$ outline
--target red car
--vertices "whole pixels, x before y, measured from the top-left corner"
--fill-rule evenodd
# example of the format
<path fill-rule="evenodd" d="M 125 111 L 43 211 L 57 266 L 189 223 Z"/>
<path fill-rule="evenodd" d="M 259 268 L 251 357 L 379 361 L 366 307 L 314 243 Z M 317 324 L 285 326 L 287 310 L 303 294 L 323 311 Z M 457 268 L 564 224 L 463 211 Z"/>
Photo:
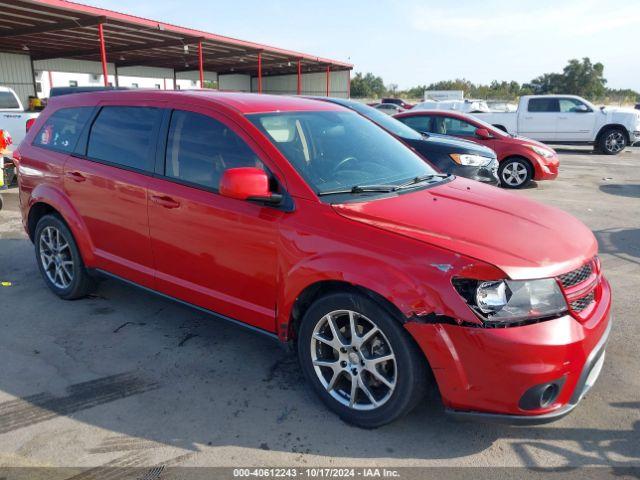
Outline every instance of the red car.
<path fill-rule="evenodd" d="M 52 99 L 15 154 L 18 170 L 23 224 L 35 247 L 37 263 L 47 286 L 62 299 L 81 299 L 95 287 L 94 274 L 120 279 L 286 342 L 296 342 L 302 371 L 325 404 L 347 421 L 369 429 L 395 420 L 422 401 L 430 381 L 434 381 L 450 414 L 493 421 L 532 423 L 551 421 L 572 411 L 600 373 L 609 330 L 610 288 L 598 262 L 596 241 L 591 231 L 570 215 L 481 183 L 436 172 L 412 150 L 369 120 L 336 104 L 305 99 L 237 93 L 147 91 L 78 94 Z M 242 377 L 242 358 L 237 359 L 237 374 Z"/>
<path fill-rule="evenodd" d="M 559 167 L 559 159 L 555 151 L 541 142 L 526 138 L 513 136 L 489 124 L 470 115 L 448 110 L 414 110 L 394 115 L 397 119 L 416 130 L 427 133 L 435 133 L 456 136 L 479 143 L 495 151 L 500 164 L 498 173 L 502 186 L 506 188 L 521 188 L 525 186 L 532 180 L 551 180 L 557 178 Z"/>

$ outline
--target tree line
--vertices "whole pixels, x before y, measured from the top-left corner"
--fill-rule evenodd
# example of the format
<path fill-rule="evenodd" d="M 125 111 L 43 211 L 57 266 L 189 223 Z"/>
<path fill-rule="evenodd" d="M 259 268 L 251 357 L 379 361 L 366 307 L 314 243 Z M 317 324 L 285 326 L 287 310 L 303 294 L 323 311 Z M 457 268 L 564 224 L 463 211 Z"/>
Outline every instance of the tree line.
<path fill-rule="evenodd" d="M 561 73 L 545 73 L 524 84 L 514 81 L 493 81 L 487 85 L 473 83 L 465 79 L 445 80 L 426 85 L 419 85 L 402 91 L 394 84 L 386 85 L 381 77 L 370 73 L 356 73 L 351 82 L 351 96 L 357 98 L 380 98 L 386 96 L 402 97 L 412 99 L 423 99 L 425 90 L 463 90 L 466 98 L 514 100 L 523 95 L 538 94 L 571 94 L 578 95 L 596 102 L 634 103 L 640 101 L 640 93 L 630 89 L 611 89 L 606 86 L 607 81 L 604 77 L 604 65 L 598 62 L 593 63 L 587 56 L 581 60 L 575 59 L 570 60 Z"/>

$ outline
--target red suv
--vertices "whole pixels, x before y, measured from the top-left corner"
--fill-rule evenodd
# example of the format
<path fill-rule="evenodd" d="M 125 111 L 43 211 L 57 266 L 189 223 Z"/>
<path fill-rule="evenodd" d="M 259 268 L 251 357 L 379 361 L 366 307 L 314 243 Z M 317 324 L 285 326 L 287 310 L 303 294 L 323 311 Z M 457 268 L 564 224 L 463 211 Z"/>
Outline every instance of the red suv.
<path fill-rule="evenodd" d="M 559 167 L 559 158 L 553 149 L 540 142 L 530 139 L 511 135 L 489 124 L 470 115 L 448 110 L 412 110 L 411 112 L 401 113 L 394 117 L 414 129 L 422 132 L 443 134 L 455 136 L 478 143 L 495 151 L 499 162 L 498 174 L 502 186 L 506 188 L 521 188 L 525 186 L 532 180 L 551 180 L 557 178 Z"/>
<path fill-rule="evenodd" d="M 17 154 L 23 223 L 34 244 L 37 262 L 48 288 L 64 299 L 81 298 L 93 288 L 95 274 L 118 278 L 296 345 L 302 370 L 321 399 L 343 419 L 363 427 L 377 427 L 402 416 L 422 400 L 429 381 L 435 381 L 448 411 L 461 416 L 510 422 L 546 422 L 570 412 L 600 373 L 609 329 L 610 288 L 601 271 L 595 237 L 582 223 L 565 213 L 473 181 L 438 173 L 403 143 L 357 113 L 331 103 L 305 99 L 235 93 L 130 91 L 81 94 L 53 99 L 26 137 Z"/>

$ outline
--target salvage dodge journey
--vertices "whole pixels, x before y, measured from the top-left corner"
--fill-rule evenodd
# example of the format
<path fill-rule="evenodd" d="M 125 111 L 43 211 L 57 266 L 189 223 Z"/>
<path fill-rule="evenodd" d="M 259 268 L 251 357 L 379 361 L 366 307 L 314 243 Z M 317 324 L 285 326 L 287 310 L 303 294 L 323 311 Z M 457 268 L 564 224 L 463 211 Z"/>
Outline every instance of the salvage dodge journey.
<path fill-rule="evenodd" d="M 237 93 L 146 91 L 110 91 L 53 98 L 16 151 L 23 223 L 35 246 L 37 264 L 48 287 L 62 299 L 78 299 L 90 293 L 98 276 L 116 278 L 295 345 L 303 374 L 324 403 L 346 421 L 365 428 L 379 427 L 404 415 L 423 400 L 428 387 L 437 388 L 448 413 L 463 418 L 515 423 L 543 423 L 570 413 L 593 384 L 602 368 L 610 325 L 611 289 L 601 270 L 595 237 L 582 223 L 567 214 L 491 186 L 438 172 L 402 142 L 364 117 L 339 105 L 309 99 Z"/>

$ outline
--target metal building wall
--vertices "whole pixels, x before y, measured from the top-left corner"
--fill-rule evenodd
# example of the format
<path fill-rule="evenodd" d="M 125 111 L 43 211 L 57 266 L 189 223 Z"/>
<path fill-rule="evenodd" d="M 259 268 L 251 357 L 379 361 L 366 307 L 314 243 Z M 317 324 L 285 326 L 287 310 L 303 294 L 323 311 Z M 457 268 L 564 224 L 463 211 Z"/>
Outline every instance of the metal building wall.
<path fill-rule="evenodd" d="M 100 62 L 95 62 L 82 60 L 68 59 L 50 59 L 48 60 L 38 60 L 34 61 L 34 69 L 38 71 L 66 72 L 71 73 L 86 73 L 98 75 L 102 75 L 102 67 Z M 115 67 L 113 63 L 108 63 L 108 75 L 115 75 Z"/>
<path fill-rule="evenodd" d="M 263 93 L 274 94 L 282 94 L 295 95 L 297 92 L 297 74 L 291 75 L 263 76 L 262 81 Z M 302 95 L 326 96 L 326 72 L 319 72 L 317 73 L 303 73 L 301 85 L 302 89 Z M 342 98 L 349 98 L 349 82 L 350 70 L 330 72 L 330 96 Z M 252 91 L 257 92 L 258 90 L 257 77 L 252 77 Z"/>
<path fill-rule="evenodd" d="M 235 91 L 250 92 L 252 85 L 251 76 L 243 74 L 226 74 L 224 75 L 219 75 L 218 80 L 219 84 L 218 85 L 219 90 L 224 91 L 230 90 Z"/>
<path fill-rule="evenodd" d="M 0 53 L 0 86 L 8 87 L 13 89 L 19 97 L 25 108 L 28 106 L 28 96 L 35 95 L 30 58 L 28 55 L 20 55 L 4 53 Z"/>

